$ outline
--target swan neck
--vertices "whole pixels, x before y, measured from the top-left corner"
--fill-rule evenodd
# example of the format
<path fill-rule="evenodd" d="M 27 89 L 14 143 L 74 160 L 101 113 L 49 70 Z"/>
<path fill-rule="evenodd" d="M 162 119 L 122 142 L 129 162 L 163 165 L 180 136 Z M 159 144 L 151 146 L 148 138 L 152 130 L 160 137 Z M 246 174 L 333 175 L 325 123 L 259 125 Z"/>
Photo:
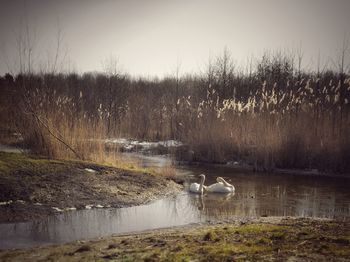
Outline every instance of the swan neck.
<path fill-rule="evenodd" d="M 201 177 L 200 185 L 199 188 L 200 192 L 203 192 L 204 183 L 205 181 L 205 177 Z"/>
<path fill-rule="evenodd" d="M 232 185 L 228 183 L 222 178 L 221 179 L 221 180 L 226 187 L 232 187 Z"/>

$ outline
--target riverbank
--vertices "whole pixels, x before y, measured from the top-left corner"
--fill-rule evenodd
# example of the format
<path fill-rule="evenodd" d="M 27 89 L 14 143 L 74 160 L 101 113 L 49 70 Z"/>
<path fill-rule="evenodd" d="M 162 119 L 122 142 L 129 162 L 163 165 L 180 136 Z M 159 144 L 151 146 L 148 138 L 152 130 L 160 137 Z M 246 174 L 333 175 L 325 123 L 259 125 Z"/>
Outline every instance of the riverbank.
<path fill-rule="evenodd" d="M 0 152 L 0 223 L 26 221 L 40 219 L 56 213 L 72 211 L 78 209 L 85 209 L 109 207 L 124 207 L 143 204 L 160 197 L 178 192 L 182 187 L 170 179 L 149 171 L 132 166 L 127 166 L 123 168 L 118 168 L 80 161 L 56 160 L 51 160 L 36 156 L 19 153 Z"/>
<path fill-rule="evenodd" d="M 284 261 L 288 259 L 292 261 L 350 261 L 350 223 L 328 220 L 300 218 L 269 217 L 265 218 L 245 220 L 211 224 L 200 224 L 174 228 L 151 231 L 141 233 L 107 237 L 101 239 L 89 241 L 82 241 L 56 246 L 41 247 L 23 250 L 10 250 L 0 252 L 0 261 L 77 261 L 86 260 L 103 261 L 107 260 L 126 261 L 218 261 L 275 260 Z"/>
<path fill-rule="evenodd" d="M 322 177 L 346 178 L 350 178 L 350 173 L 341 173 L 323 172 L 316 169 L 288 169 L 276 168 L 268 170 L 255 169 L 253 165 L 251 165 L 244 163 L 237 162 L 217 163 L 213 163 L 197 161 L 177 161 L 177 164 L 181 166 L 205 167 L 208 168 L 222 168 L 236 172 L 254 173 L 264 175 L 264 174 L 287 175 L 299 176 Z"/>

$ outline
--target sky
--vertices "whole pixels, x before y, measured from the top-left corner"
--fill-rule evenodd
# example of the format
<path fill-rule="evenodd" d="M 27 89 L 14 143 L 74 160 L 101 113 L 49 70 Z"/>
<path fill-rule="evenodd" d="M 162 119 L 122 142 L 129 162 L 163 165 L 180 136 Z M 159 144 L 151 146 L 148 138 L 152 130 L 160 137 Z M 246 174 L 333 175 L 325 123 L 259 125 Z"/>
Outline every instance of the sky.
<path fill-rule="evenodd" d="M 304 55 L 303 65 L 306 69 L 315 67 L 318 54 L 322 54 L 321 64 L 331 64 L 338 59 L 344 37 L 350 40 L 350 0 L 191 0 L 70 0 L 0 0 L 0 74 L 18 71 L 18 37 L 28 28 L 30 42 L 32 46 L 32 60 L 37 68 L 43 68 L 49 61 L 53 61 L 56 53 L 58 30 L 61 36 L 59 58 L 61 70 L 72 70 L 80 73 L 106 70 L 103 63 L 112 57 L 117 58 L 119 69 L 135 76 L 162 76 L 173 74 L 178 66 L 182 73 L 194 73 L 202 71 L 209 58 L 222 54 L 225 47 L 229 50 L 236 65 L 243 67 L 249 57 L 259 57 L 266 51 L 295 51 L 301 47 Z"/>

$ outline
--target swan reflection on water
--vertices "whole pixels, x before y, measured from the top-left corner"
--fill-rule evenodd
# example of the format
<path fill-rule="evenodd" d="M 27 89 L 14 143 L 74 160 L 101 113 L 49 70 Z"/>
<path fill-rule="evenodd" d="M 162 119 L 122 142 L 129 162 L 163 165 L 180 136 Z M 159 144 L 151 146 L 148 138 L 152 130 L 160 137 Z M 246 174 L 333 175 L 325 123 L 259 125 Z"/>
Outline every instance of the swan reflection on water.
<path fill-rule="evenodd" d="M 193 200 L 191 204 L 198 207 L 198 210 L 202 211 L 206 209 L 206 202 L 210 203 L 210 210 L 214 209 L 213 210 L 213 213 L 217 213 L 220 208 L 220 207 L 224 207 L 227 203 L 227 201 L 232 201 L 235 194 L 235 192 L 230 192 L 232 193 L 223 193 L 201 194 L 197 194 L 192 197 L 192 201 Z M 211 205 L 214 201 L 215 205 Z"/>

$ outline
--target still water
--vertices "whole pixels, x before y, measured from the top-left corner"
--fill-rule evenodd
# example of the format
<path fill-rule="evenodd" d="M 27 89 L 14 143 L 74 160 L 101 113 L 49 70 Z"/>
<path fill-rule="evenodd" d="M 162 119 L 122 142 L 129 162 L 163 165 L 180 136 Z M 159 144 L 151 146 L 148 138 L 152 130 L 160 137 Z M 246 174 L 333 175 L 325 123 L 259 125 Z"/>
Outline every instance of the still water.
<path fill-rule="evenodd" d="M 29 247 L 34 246 L 70 242 L 75 240 L 95 238 L 108 235 L 126 233 L 209 221 L 230 219 L 246 217 L 275 216 L 291 216 L 329 218 L 341 220 L 350 220 L 350 179 L 340 178 L 316 177 L 285 175 L 268 175 L 237 172 L 229 168 L 220 168 L 216 167 L 206 168 L 192 167 L 178 170 L 187 175 L 188 179 L 184 191 L 174 196 L 152 202 L 146 205 L 116 209 L 97 209 L 73 211 L 50 217 L 42 221 L 6 224 L 0 224 L 0 249 Z M 205 184 L 212 184 L 217 176 L 221 176 L 236 187 L 236 194 L 206 194 L 202 196 L 188 193 L 188 184 L 196 180 L 200 173 L 205 173 L 207 178 Z M 156 157 L 144 156 L 129 154 L 124 157 L 135 160 L 143 166 L 159 167 L 168 165 L 171 161 L 165 157 Z"/>

